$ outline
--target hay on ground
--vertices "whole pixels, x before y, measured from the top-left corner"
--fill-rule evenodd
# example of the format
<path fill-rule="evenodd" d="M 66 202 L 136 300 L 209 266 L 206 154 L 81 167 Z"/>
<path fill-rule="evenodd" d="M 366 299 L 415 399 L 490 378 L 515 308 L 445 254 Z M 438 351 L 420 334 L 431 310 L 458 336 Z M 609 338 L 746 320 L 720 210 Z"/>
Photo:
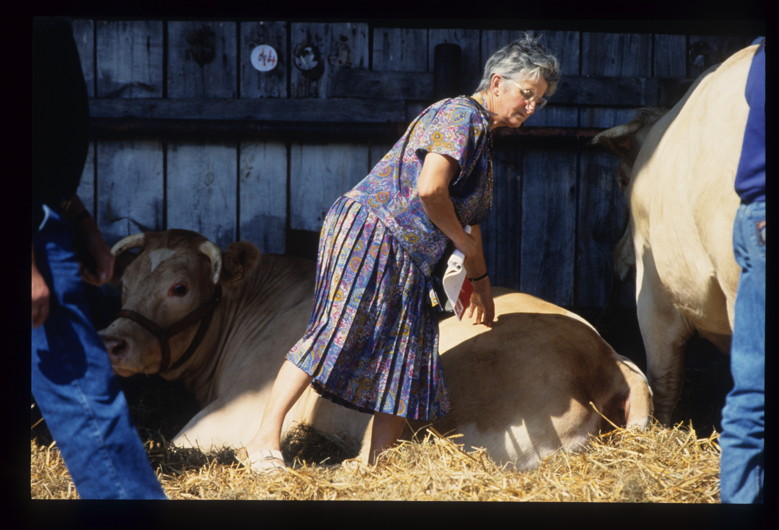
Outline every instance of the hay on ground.
<path fill-rule="evenodd" d="M 147 452 L 166 493 L 170 499 L 269 500 L 354 500 L 443 501 L 622 502 L 660 503 L 715 503 L 719 501 L 719 450 L 716 433 L 700 439 L 691 425 L 665 428 L 653 423 L 646 432 L 620 429 L 592 438 L 592 443 L 580 453 L 558 452 L 545 459 L 536 470 L 520 472 L 495 464 L 483 450 L 464 451 L 456 436 L 448 438 L 428 429 L 413 441 L 403 442 L 382 454 L 374 467 L 355 460 L 353 442 L 329 438 L 304 427 L 287 441 L 283 452 L 293 466 L 276 473 L 256 475 L 239 465 L 231 449 L 205 454 L 197 450 L 174 448 L 164 441 L 147 441 Z M 78 497 L 55 444 L 39 444 L 34 438 L 31 443 L 31 496 L 35 499 L 74 499 Z"/>

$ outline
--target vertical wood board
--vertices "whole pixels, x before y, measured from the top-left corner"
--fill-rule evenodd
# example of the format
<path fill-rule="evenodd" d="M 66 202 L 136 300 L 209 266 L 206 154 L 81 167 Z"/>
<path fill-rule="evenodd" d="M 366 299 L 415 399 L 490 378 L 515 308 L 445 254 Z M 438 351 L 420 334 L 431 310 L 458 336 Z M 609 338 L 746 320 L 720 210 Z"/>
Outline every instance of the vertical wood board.
<path fill-rule="evenodd" d="M 159 21 L 151 21 L 101 20 L 96 23 L 97 59 L 97 82 L 96 93 L 98 98 L 127 97 L 163 97 L 163 23 Z"/>
<path fill-rule="evenodd" d="M 87 88 L 88 97 L 94 97 L 95 93 L 95 84 L 94 35 L 94 21 L 86 19 L 73 19 L 71 23 L 74 38 L 79 53 L 82 71 Z"/>
<path fill-rule="evenodd" d="M 521 290 L 560 305 L 571 306 L 573 302 L 576 210 L 576 157 L 548 149 L 535 149 L 526 153 L 523 162 L 521 260 L 520 286 Z"/>
<path fill-rule="evenodd" d="M 373 71 L 398 71 L 421 72 L 432 71 L 432 65 L 428 65 L 428 55 L 419 50 L 427 50 L 428 36 L 428 30 L 416 28 L 375 28 L 373 34 L 372 67 Z"/>
<path fill-rule="evenodd" d="M 239 232 L 238 237 L 256 244 L 262 253 L 274 253 L 283 254 L 285 250 L 287 207 L 287 148 L 285 144 L 274 142 L 243 142 L 240 149 Z"/>
<path fill-rule="evenodd" d="M 428 62 L 429 70 L 434 72 L 435 64 L 435 48 L 438 44 L 449 43 L 458 45 L 461 49 L 461 80 L 459 90 L 460 94 L 473 94 L 480 80 L 484 65 L 481 60 L 480 47 L 480 31 L 473 29 L 429 29 Z"/>
<path fill-rule="evenodd" d="M 368 25 L 364 23 L 292 23 L 290 32 L 291 36 L 290 97 L 297 97 L 327 98 L 330 94 L 330 84 L 338 70 L 344 68 L 367 69 L 369 64 L 368 43 Z"/>
<path fill-rule="evenodd" d="M 76 193 L 90 213 L 97 219 L 95 215 L 97 206 L 95 194 L 96 169 L 95 166 L 95 143 L 90 141 L 89 145 L 87 155 L 78 188 Z"/>
<path fill-rule="evenodd" d="M 583 32 L 582 37 L 582 48 L 581 52 L 582 64 L 581 74 L 587 76 L 610 77 L 646 77 L 651 76 L 652 66 L 652 34 L 598 33 Z"/>
<path fill-rule="evenodd" d="M 607 128 L 626 123 L 633 119 L 638 109 L 633 107 L 623 108 L 591 107 L 586 107 L 578 110 L 580 116 L 579 121 L 581 127 L 586 128 Z"/>
<path fill-rule="evenodd" d="M 294 143 L 291 147 L 290 178 L 290 199 L 291 203 L 290 220 L 290 227 L 294 230 L 320 231 L 325 214 L 337 197 L 349 190 L 367 175 L 369 168 L 369 150 L 366 146 L 354 144 L 301 145 Z"/>
<path fill-rule="evenodd" d="M 750 44 L 753 39 L 753 36 L 718 36 L 690 35 L 688 39 L 687 58 L 687 76 L 692 79 L 696 78 L 711 66 L 722 62 L 738 50 Z"/>
<path fill-rule="evenodd" d="M 240 50 L 240 98 L 285 98 L 288 94 L 287 81 L 290 63 L 287 44 L 288 24 L 282 21 L 260 22 L 244 22 L 240 24 L 241 45 Z M 253 67 L 251 60 L 252 50 L 261 45 L 266 45 L 271 47 L 276 51 L 277 59 L 275 67 L 268 71 L 261 71 Z"/>
<path fill-rule="evenodd" d="M 575 305 L 579 307 L 601 307 L 607 304 L 613 268 L 612 251 L 622 235 L 627 223 L 627 205 L 616 176 L 616 165 L 613 157 L 603 152 L 585 148 L 581 154 L 581 165 L 578 189 L 578 209 L 576 261 Z"/>
<path fill-rule="evenodd" d="M 168 46 L 168 98 L 232 98 L 237 96 L 237 58 L 236 23 L 232 22 L 202 20 L 204 21 L 169 21 L 168 26 L 169 41 Z"/>
<path fill-rule="evenodd" d="M 237 212 L 237 158 L 236 147 L 233 143 L 202 142 L 173 143 L 168 146 L 167 165 L 167 220 L 168 228 L 181 228 L 199 232 L 219 246 L 224 247 L 236 240 Z"/>
<path fill-rule="evenodd" d="M 96 218 L 107 240 L 114 241 L 131 234 L 150 230 L 154 231 L 164 229 L 164 206 L 163 155 L 162 143 L 158 140 L 126 140 L 114 141 L 104 140 L 97 143 L 97 193 L 98 201 Z"/>
<path fill-rule="evenodd" d="M 495 149 L 493 157 L 493 206 L 489 216 L 482 227 L 484 253 L 492 285 L 518 289 L 520 285 L 522 227 L 521 222 L 522 209 L 521 204 L 521 184 L 522 152 L 514 149 Z"/>
<path fill-rule="evenodd" d="M 653 76 L 661 78 L 684 78 L 686 75 L 687 38 L 683 35 L 669 35 L 659 34 L 654 36 L 654 41 Z"/>

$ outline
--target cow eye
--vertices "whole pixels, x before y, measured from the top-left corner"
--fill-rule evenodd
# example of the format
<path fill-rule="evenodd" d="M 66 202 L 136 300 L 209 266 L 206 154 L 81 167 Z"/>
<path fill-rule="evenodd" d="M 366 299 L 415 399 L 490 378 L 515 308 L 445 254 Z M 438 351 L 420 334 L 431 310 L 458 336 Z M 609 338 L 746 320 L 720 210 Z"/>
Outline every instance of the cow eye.
<path fill-rule="evenodd" d="M 179 282 L 175 284 L 170 288 L 169 292 L 169 296 L 182 297 L 187 294 L 189 290 L 187 285 Z"/>

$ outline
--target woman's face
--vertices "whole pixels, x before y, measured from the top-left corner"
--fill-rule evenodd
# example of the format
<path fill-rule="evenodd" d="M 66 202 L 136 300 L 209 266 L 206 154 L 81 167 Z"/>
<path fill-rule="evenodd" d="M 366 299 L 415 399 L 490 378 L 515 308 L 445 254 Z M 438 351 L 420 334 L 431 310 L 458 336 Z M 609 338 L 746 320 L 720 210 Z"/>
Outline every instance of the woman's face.
<path fill-rule="evenodd" d="M 539 101 L 548 88 L 548 84 L 540 75 L 538 79 L 523 77 L 515 79 L 505 78 L 496 74 L 493 78 L 489 88 L 493 93 L 493 106 L 492 111 L 495 115 L 493 127 L 500 127 L 505 126 L 515 128 L 520 127 L 535 111 Z"/>

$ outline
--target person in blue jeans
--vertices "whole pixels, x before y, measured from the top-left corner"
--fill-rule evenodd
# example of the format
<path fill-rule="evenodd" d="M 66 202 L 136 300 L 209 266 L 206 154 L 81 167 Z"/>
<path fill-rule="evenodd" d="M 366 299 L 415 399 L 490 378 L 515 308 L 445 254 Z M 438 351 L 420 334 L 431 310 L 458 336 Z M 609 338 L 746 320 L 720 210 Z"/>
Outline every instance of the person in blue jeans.
<path fill-rule="evenodd" d="M 86 87 L 71 27 L 65 18 L 33 18 L 33 152 L 31 389 L 34 398 L 58 447 L 81 499 L 166 499 L 133 424 L 125 397 L 111 367 L 108 355 L 92 323 L 87 300 L 87 283 L 100 285 L 110 280 L 115 262 L 95 222 L 76 195 L 88 148 L 88 109 Z"/>
<path fill-rule="evenodd" d="M 750 67 L 745 92 L 749 111 L 735 183 L 735 188 L 741 199 L 734 224 L 733 240 L 735 257 L 742 269 L 737 292 L 730 364 L 734 385 L 726 399 L 722 419 L 720 475 L 720 497 L 722 503 L 763 503 L 764 453 L 765 328 L 766 245 L 765 172 L 765 44 L 763 39 Z"/>

